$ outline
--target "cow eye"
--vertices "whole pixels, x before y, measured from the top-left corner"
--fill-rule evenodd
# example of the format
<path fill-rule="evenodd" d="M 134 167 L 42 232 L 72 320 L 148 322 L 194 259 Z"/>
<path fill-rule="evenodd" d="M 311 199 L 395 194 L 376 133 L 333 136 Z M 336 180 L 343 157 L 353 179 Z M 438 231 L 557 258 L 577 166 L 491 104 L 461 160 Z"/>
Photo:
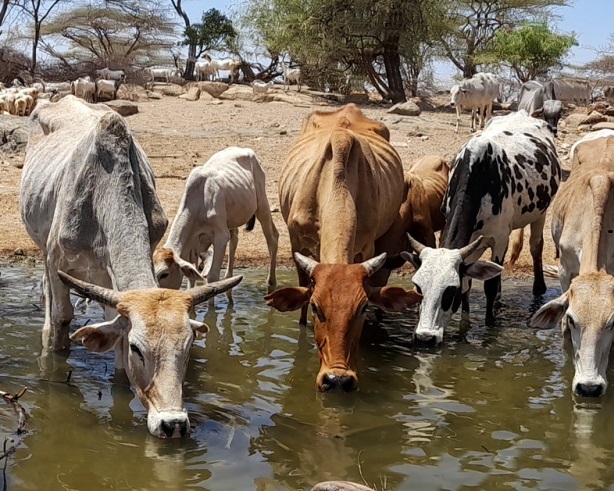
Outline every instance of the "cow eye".
<path fill-rule="evenodd" d="M 577 328 L 576 327 L 575 323 L 573 319 L 569 314 L 567 317 L 567 321 L 569 328 L 573 329 Z"/>
<path fill-rule="evenodd" d="M 161 280 L 166 278 L 170 275 L 169 274 L 168 272 L 163 272 L 158 275 L 158 279 Z"/>
<path fill-rule="evenodd" d="M 144 361 L 144 357 L 142 353 L 138 347 L 134 344 L 130 343 L 129 347 L 130 347 L 131 352 L 135 354 L 140 357 L 142 361 Z"/>
<path fill-rule="evenodd" d="M 323 322 L 325 321 L 325 318 L 323 313 L 317 306 L 314 302 L 311 302 L 311 306 L 313 311 L 314 316 L 317 316 L 320 321 Z"/>
<path fill-rule="evenodd" d="M 442 309 L 445 311 L 449 310 L 452 306 L 455 297 L 458 291 L 458 287 L 452 286 L 448 286 L 444 291 L 442 298 Z"/>

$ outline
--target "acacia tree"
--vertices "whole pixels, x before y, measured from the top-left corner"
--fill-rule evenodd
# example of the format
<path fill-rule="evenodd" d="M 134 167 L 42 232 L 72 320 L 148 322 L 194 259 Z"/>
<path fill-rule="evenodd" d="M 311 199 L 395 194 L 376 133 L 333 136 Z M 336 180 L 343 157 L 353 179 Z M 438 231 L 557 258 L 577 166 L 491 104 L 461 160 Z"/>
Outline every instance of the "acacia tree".
<path fill-rule="evenodd" d="M 495 36 L 492 49 L 482 57 L 488 63 L 504 63 L 510 66 L 521 83 L 534 79 L 538 76 L 543 75 L 551 68 L 557 65 L 561 65 L 563 59 L 569 51 L 577 42 L 574 35 L 563 35 L 552 32 L 544 22 L 540 24 L 526 24 L 514 31 L 499 31 Z"/>
<path fill-rule="evenodd" d="M 450 60 L 462 73 L 465 78 L 469 78 L 477 73 L 480 57 L 489 51 L 497 33 L 504 29 L 511 29 L 525 21 L 545 19 L 552 15 L 552 7 L 569 5 L 569 0 L 441 0 L 446 3 L 444 20 L 445 28 L 442 32 L 439 41 L 442 56 Z"/>
<path fill-rule="evenodd" d="M 182 19 L 185 25 L 183 45 L 188 47 L 188 58 L 186 62 L 186 67 L 184 71 L 184 78 L 190 80 L 194 79 L 194 70 L 197 59 L 206 51 L 210 49 L 219 49 L 226 46 L 230 41 L 236 37 L 236 32 L 230 20 L 216 9 L 211 9 L 203 14 L 200 23 L 192 24 L 189 17 L 182 4 L 182 0 L 171 0 L 171 3 L 176 12 Z"/>
<path fill-rule="evenodd" d="M 73 63 L 89 60 L 98 66 L 123 66 L 128 63 L 147 65 L 162 51 L 168 51 L 173 45 L 174 23 L 159 9 L 145 6 L 138 2 L 101 0 L 93 4 L 81 5 L 54 17 L 42 29 L 43 38 L 41 45 L 46 52 L 57 59 L 69 69 Z M 57 45 L 68 45 L 68 50 L 58 49 Z"/>

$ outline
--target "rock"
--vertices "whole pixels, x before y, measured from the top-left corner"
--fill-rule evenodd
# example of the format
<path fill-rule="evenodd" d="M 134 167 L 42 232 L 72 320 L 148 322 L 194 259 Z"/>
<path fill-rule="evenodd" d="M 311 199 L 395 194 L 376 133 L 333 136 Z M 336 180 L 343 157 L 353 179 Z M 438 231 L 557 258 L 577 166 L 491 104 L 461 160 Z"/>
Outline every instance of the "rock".
<path fill-rule="evenodd" d="M 604 114 L 607 116 L 614 116 L 614 107 L 610 106 L 605 110 Z"/>
<path fill-rule="evenodd" d="M 251 101 L 253 97 L 253 93 L 252 88 L 248 86 L 238 85 L 233 85 L 225 91 L 219 95 L 219 98 L 225 100 L 238 100 Z M 262 95 L 266 96 L 267 94 Z"/>
<path fill-rule="evenodd" d="M 346 481 L 327 481 L 316 484 L 310 491 L 374 491 L 373 489 L 363 485 L 350 482 Z"/>
<path fill-rule="evenodd" d="M 564 119 L 564 121 L 565 125 L 571 128 L 575 128 L 578 127 L 587 116 L 586 114 L 581 114 L 575 113 L 568 116 Z"/>
<path fill-rule="evenodd" d="M 12 140 L 18 145 L 26 145 L 28 141 L 28 132 L 25 128 L 21 127 L 22 128 L 18 128 L 14 131 L 13 132 L 11 136 Z"/>
<path fill-rule="evenodd" d="M 178 97 L 189 101 L 195 101 L 199 100 L 201 92 L 200 88 L 195 86 L 189 88 L 187 93 L 181 95 Z"/>
<path fill-rule="evenodd" d="M 390 108 L 387 112 L 393 114 L 397 114 L 405 116 L 418 116 L 421 114 L 421 110 L 417 104 L 412 101 L 406 101 L 408 102 L 400 103 L 396 104 Z"/>
<path fill-rule="evenodd" d="M 598 102 L 588 106 L 588 109 L 589 113 L 596 112 L 603 114 L 605 114 L 609 107 L 609 104 L 605 102 Z"/>
<path fill-rule="evenodd" d="M 361 104 L 365 104 L 369 103 L 369 96 L 367 93 L 355 92 L 356 93 L 351 93 L 345 96 L 344 100 L 343 102 L 347 104 L 350 103 Z"/>
<path fill-rule="evenodd" d="M 134 102 L 144 102 L 148 101 L 149 97 L 147 91 L 142 87 L 137 85 L 131 84 L 122 84 L 119 88 L 117 92 L 117 99 L 128 100 Z"/>
<path fill-rule="evenodd" d="M 602 122 L 592 125 L 591 130 L 595 131 L 603 129 L 609 129 L 614 130 L 614 122 Z"/>
<path fill-rule="evenodd" d="M 138 105 L 132 102 L 123 100 L 115 100 L 109 101 L 104 103 L 113 110 L 118 113 L 122 116 L 129 116 L 135 114 L 139 112 Z"/>
<path fill-rule="evenodd" d="M 210 102 L 211 105 L 222 105 L 223 103 L 223 101 L 216 99 L 212 99 Z"/>
<path fill-rule="evenodd" d="M 221 94 L 228 90 L 229 86 L 227 83 L 218 82 L 200 81 L 202 82 L 191 82 L 186 85 L 187 88 L 198 87 L 201 91 L 201 95 L 204 91 L 215 98 L 219 98 Z"/>
<path fill-rule="evenodd" d="M 282 130 L 278 133 L 281 135 L 286 135 L 288 133 L 287 130 Z"/>
<path fill-rule="evenodd" d="M 14 116 L 4 113 L 0 119 L 0 148 L 15 151 L 19 151 L 25 148 L 28 140 L 28 134 L 29 118 Z"/>
<path fill-rule="evenodd" d="M 208 93 L 206 92 L 201 90 L 200 95 L 200 99 L 198 100 L 211 101 L 215 101 L 214 97 Z M 220 102 L 222 101 L 217 101 Z"/>
<path fill-rule="evenodd" d="M 423 141 L 425 141 L 429 140 L 429 136 L 425 135 L 424 135 L 419 138 Z"/>
<path fill-rule="evenodd" d="M 185 93 L 185 89 L 181 86 L 177 84 L 168 84 L 166 85 L 158 85 L 154 86 L 153 90 L 167 96 L 172 96 L 177 97 Z"/>
<path fill-rule="evenodd" d="M 24 250 L 20 248 L 19 248 L 15 250 L 13 254 L 15 256 L 24 256 L 25 254 Z"/>
<path fill-rule="evenodd" d="M 272 206 L 270 209 L 271 213 L 276 213 L 280 212 L 280 210 L 279 206 Z"/>
<path fill-rule="evenodd" d="M 583 124 L 582 125 L 578 125 L 576 129 L 580 132 L 585 132 L 590 131 L 591 127 L 591 125 L 587 125 Z"/>
<path fill-rule="evenodd" d="M 583 125 L 592 125 L 598 123 L 607 121 L 607 117 L 600 113 L 596 111 L 593 111 L 584 119 L 578 124 Z"/>
<path fill-rule="evenodd" d="M 162 97 L 159 93 L 151 91 L 147 91 L 147 95 L 149 99 L 158 100 L 160 100 Z"/>

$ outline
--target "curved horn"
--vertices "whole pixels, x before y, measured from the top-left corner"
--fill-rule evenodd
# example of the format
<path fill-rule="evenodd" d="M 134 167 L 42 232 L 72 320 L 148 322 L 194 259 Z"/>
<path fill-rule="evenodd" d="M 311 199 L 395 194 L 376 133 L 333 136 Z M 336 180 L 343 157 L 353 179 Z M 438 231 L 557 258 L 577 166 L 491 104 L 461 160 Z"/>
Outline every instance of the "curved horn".
<path fill-rule="evenodd" d="M 369 277 L 372 275 L 384 266 L 387 256 L 386 252 L 381 254 L 362 263 L 361 263 L 367 272 Z"/>
<path fill-rule="evenodd" d="M 410 247 L 419 255 L 420 255 L 422 251 L 427 247 L 421 243 L 413 238 L 408 232 L 407 235 Z"/>
<path fill-rule="evenodd" d="M 294 256 L 295 260 L 298 266 L 311 276 L 315 268 L 319 264 L 318 262 L 299 253 L 295 251 Z"/>
<path fill-rule="evenodd" d="M 111 307 L 115 307 L 120 301 L 120 293 L 114 290 L 98 286 L 75 278 L 67 274 L 62 271 L 58 270 L 58 274 L 63 283 L 77 291 L 86 297 Z"/>
<path fill-rule="evenodd" d="M 215 282 L 202 286 L 191 288 L 185 291 L 192 297 L 193 306 L 204 302 L 209 299 L 234 287 L 242 281 L 243 276 L 239 275 L 230 278 Z"/>
<path fill-rule="evenodd" d="M 473 254 L 479 247 L 481 245 L 482 241 L 484 238 L 483 236 L 479 236 L 478 238 L 469 244 L 460 249 L 459 250 L 461 256 L 463 260 L 463 261 Z"/>

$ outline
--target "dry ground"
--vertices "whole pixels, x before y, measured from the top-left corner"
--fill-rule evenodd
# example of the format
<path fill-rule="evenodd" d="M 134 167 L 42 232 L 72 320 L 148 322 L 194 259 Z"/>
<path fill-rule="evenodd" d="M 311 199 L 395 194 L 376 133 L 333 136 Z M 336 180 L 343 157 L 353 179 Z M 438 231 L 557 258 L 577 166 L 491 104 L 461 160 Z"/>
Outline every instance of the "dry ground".
<path fill-rule="evenodd" d="M 259 103 L 248 101 L 225 101 L 214 104 L 204 101 L 190 102 L 172 97 L 165 97 L 160 100 L 139 103 L 139 114 L 126 118 L 149 158 L 156 176 L 159 195 L 170 222 L 174 218 L 185 183 L 186 178 L 193 167 L 201 165 L 214 153 L 228 146 L 246 146 L 255 150 L 267 172 L 267 193 L 273 210 L 279 210 L 277 188 L 280 170 L 288 150 L 299 132 L 303 118 L 314 109 L 326 110 L 326 103 L 292 105 L 280 102 Z M 460 134 L 454 134 L 455 114 L 443 111 L 424 111 L 420 117 L 405 117 L 387 114 L 387 108 L 368 104 L 362 108 L 369 117 L 385 122 L 391 131 L 391 141 L 400 154 L 406 169 L 413 160 L 429 154 L 439 154 L 449 161 L 470 137 L 468 113 L 463 117 Z M 17 256 L 38 256 L 38 250 L 27 234 L 21 222 L 18 204 L 21 171 L 19 167 L 25 157 L 21 154 L 0 156 L 0 256 L 6 258 Z M 253 232 L 247 233 L 241 230 L 237 256 L 237 266 L 265 266 L 267 261 L 267 248 L 261 231 L 258 225 Z M 290 250 L 287 229 L 280 212 L 273 212 L 273 218 L 280 233 L 279 264 L 290 265 Z M 578 133 L 564 130 L 558 142 L 561 155 L 565 155 L 568 145 L 580 138 Z M 544 263 L 555 264 L 553 245 L 548 224 L 545 234 Z M 531 262 L 527 243 L 514 274 L 530 273 Z M 415 133 L 427 135 L 419 138 Z"/>

